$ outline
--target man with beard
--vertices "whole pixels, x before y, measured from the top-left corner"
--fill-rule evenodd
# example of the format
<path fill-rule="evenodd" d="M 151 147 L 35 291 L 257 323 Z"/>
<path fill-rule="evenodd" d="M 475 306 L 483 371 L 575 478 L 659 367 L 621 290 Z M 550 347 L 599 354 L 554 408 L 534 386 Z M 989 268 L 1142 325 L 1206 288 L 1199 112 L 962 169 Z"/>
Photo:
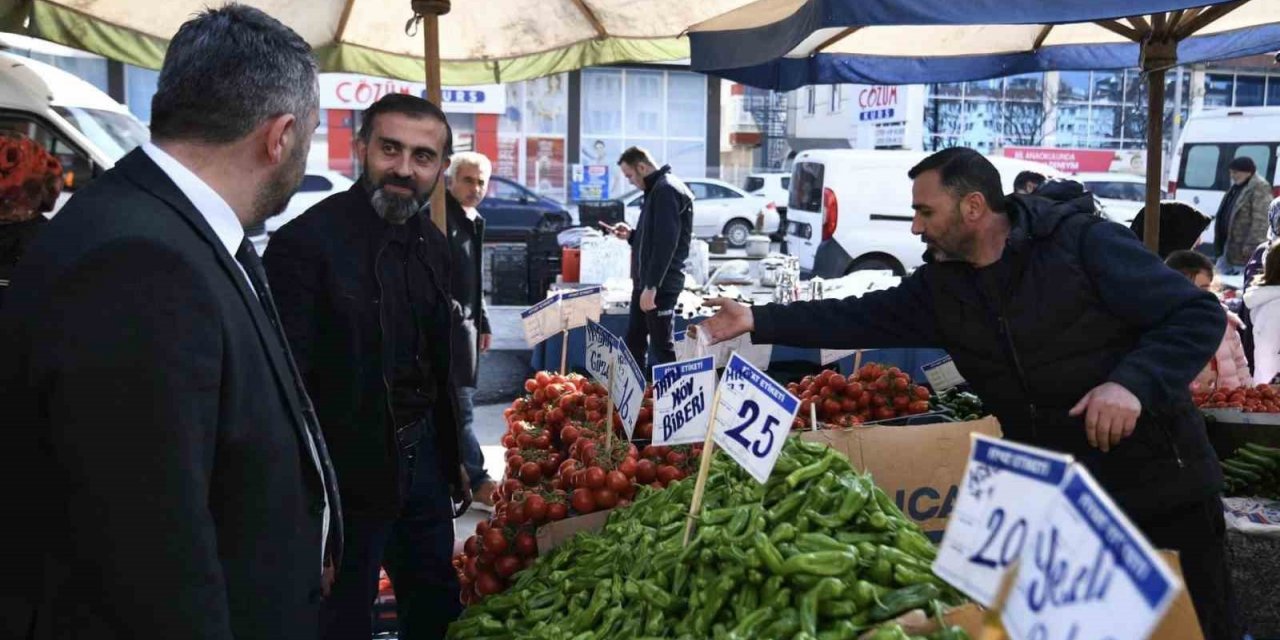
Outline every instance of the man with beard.
<path fill-rule="evenodd" d="M 471 497 L 460 464 L 456 393 L 450 379 L 451 310 L 447 239 L 430 220 L 428 200 L 448 165 L 452 134 L 443 111 L 419 97 L 391 93 L 365 110 L 356 146 L 364 173 L 350 190 L 327 198 L 276 232 L 264 257 L 287 334 L 331 445 L 345 508 L 346 552 L 321 616 L 322 637 L 337 640 L 369 639 L 380 565 L 385 566 L 395 588 L 401 639 L 439 638 L 460 611 L 458 584 L 451 564 L 455 499 L 465 508 Z"/>
<path fill-rule="evenodd" d="M 37 238 L 15 273 L 0 328 L 0 404 L 4 409 L 0 488 L 6 517 L 0 573 L 0 636 L 32 638 L 298 638 L 316 634 L 324 563 L 341 553 L 339 502 L 324 442 L 279 327 L 260 263 L 243 230 L 281 211 L 300 182 L 318 113 L 316 65 L 309 46 L 295 33 L 258 9 L 232 4 L 204 12 L 180 27 L 167 50 L 152 105 L 151 142 L 133 151 L 71 200 Z"/>
<path fill-rule="evenodd" d="M 1087 467 L 1156 547 L 1179 550 L 1186 581 L 1206 639 L 1237 638 L 1226 571 L 1221 469 L 1207 438 L 1203 418 L 1191 401 L 1188 386 L 1213 355 L 1226 322 L 1219 301 L 1164 264 L 1125 228 L 1094 215 L 1091 196 L 1077 189 L 1075 198 L 1058 202 L 1038 194 L 1002 196 L 1000 175 L 988 160 L 971 149 L 951 148 L 928 157 L 912 169 L 914 218 L 912 231 L 927 244 L 926 264 L 893 289 L 844 299 L 748 307 L 723 299 L 710 301 L 720 312 L 697 327 L 715 343 L 752 331 L 755 343 L 827 348 L 945 347 L 961 373 L 1000 422 L 1007 438 L 1072 454 Z"/>

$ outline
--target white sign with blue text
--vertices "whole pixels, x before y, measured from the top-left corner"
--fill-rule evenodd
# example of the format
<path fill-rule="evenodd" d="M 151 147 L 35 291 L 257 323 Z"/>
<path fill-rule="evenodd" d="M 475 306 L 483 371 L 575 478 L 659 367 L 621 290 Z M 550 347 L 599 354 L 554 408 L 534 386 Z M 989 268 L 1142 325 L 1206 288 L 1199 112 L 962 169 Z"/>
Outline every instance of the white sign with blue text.
<path fill-rule="evenodd" d="M 759 482 L 765 483 L 771 473 L 794 421 L 800 401 L 779 384 L 735 352 L 730 356 L 720 383 L 719 400 L 713 427 L 714 441 Z"/>
<path fill-rule="evenodd" d="M 563 329 L 569 330 L 585 326 L 588 321 L 599 321 L 602 308 L 602 287 L 595 286 L 572 291 L 564 292 L 560 294 L 561 301 L 560 305 L 563 322 Z"/>
<path fill-rule="evenodd" d="M 971 452 L 953 511 L 933 567 L 935 573 L 984 606 L 993 606 L 1007 567 L 1022 555 L 1024 545 L 1031 541 L 1045 510 L 1063 483 L 1072 462 L 1072 457 L 973 433 Z"/>
<path fill-rule="evenodd" d="M 710 416 L 710 405 L 716 382 L 716 371 L 713 357 L 707 356 L 696 359 L 655 366 L 653 370 L 654 392 L 654 415 L 653 444 L 658 445 L 671 445 L 704 442 Z"/>
<path fill-rule="evenodd" d="M 1165 563 L 1082 466 L 1073 464 L 1062 488 L 1056 493 L 1023 551 L 1015 585 L 1001 617 L 1010 636 L 1017 640 L 1144 640 L 1149 637 L 1183 586 Z"/>
<path fill-rule="evenodd" d="M 527 345 L 532 348 L 554 335 L 562 332 L 562 316 L 559 308 L 560 298 L 559 294 L 555 294 L 521 312 L 521 317 Z"/>
<path fill-rule="evenodd" d="M 586 324 L 586 355 L 588 373 L 600 384 L 609 385 L 609 366 L 613 366 L 612 386 L 609 390 L 609 394 L 629 439 L 634 431 L 643 400 L 645 381 L 643 373 L 622 341 L 597 322 L 588 320 Z"/>

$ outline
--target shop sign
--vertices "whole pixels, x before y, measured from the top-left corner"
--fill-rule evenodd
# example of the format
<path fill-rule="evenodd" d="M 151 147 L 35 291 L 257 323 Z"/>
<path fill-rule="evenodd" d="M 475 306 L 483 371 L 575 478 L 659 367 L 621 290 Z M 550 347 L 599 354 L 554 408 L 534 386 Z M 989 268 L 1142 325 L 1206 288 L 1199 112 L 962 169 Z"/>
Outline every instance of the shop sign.
<path fill-rule="evenodd" d="M 319 75 L 320 95 L 320 107 L 326 109 L 364 110 L 385 95 L 396 93 L 426 97 L 427 88 L 424 83 L 413 82 L 348 73 L 325 73 Z M 443 87 L 442 92 L 442 107 L 447 113 L 502 114 L 506 107 L 506 93 L 500 85 L 477 85 L 464 87 Z"/>

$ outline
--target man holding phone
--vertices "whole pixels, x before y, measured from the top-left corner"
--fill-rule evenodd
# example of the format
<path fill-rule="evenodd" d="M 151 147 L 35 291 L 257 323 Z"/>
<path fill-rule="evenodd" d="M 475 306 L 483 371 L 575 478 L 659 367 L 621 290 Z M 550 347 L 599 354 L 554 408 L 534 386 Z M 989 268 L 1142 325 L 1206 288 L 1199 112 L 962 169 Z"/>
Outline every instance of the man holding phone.
<path fill-rule="evenodd" d="M 641 147 L 630 147 L 621 155 L 618 164 L 628 181 L 645 192 L 640 216 L 635 230 L 624 222 L 615 225 L 601 224 L 607 231 L 631 244 L 631 271 L 633 286 L 629 320 L 625 341 L 634 358 L 648 372 L 648 365 L 669 363 L 675 360 L 673 329 L 674 307 L 684 284 L 683 266 L 688 254 L 692 235 L 693 195 L 685 184 L 672 174 L 669 164 L 657 169 L 650 153 Z M 646 348 L 653 360 L 646 365 Z"/>

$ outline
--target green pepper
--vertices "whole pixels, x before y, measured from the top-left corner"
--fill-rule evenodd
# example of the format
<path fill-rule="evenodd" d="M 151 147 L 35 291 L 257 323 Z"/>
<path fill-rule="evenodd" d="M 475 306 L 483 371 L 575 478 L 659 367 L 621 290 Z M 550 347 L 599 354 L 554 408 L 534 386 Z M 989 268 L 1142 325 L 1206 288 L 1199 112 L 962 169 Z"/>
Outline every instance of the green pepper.
<path fill-rule="evenodd" d="M 779 610 L 780 612 L 775 619 L 758 637 L 767 638 L 791 638 L 800 628 L 799 614 L 794 609 L 787 605 L 785 609 Z"/>
<path fill-rule="evenodd" d="M 788 522 L 784 522 L 775 526 L 772 532 L 769 536 L 769 540 L 775 545 L 784 542 L 790 541 L 795 539 L 797 532 L 795 526 Z"/>
<path fill-rule="evenodd" d="M 856 545 L 862 543 L 878 544 L 892 542 L 892 534 L 877 532 L 873 533 L 840 531 L 835 534 L 836 539 L 844 543 Z"/>
<path fill-rule="evenodd" d="M 757 637 L 757 632 L 760 627 L 773 617 L 774 612 L 771 608 L 766 607 L 759 608 L 738 619 L 737 623 L 731 630 L 731 635 L 746 638 Z"/>
<path fill-rule="evenodd" d="M 856 640 L 861 634 L 863 629 L 849 620 L 838 620 L 832 627 L 818 634 L 818 640 Z"/>
<path fill-rule="evenodd" d="M 832 451 L 828 449 L 826 454 L 821 457 L 818 461 L 802 467 L 788 474 L 785 481 L 789 488 L 794 489 L 800 485 L 813 479 L 819 476 L 828 470 L 831 465 L 833 458 L 836 454 Z"/>
<path fill-rule="evenodd" d="M 527 619 L 534 622 L 546 619 L 559 612 L 565 606 L 566 598 L 563 592 L 551 592 L 552 597 L 551 601 L 541 607 L 525 610 L 524 614 Z"/>
<path fill-rule="evenodd" d="M 890 592 L 881 597 L 872 607 L 868 614 L 873 623 L 893 618 L 913 609 L 924 607 L 941 595 L 938 587 L 930 583 L 924 583 L 901 588 Z"/>
<path fill-rule="evenodd" d="M 760 589 L 760 596 L 759 601 L 763 603 L 774 602 L 774 597 L 783 587 L 784 578 L 780 575 L 774 574 L 765 580 Z"/>
<path fill-rule="evenodd" d="M 928 640 L 971 640 L 970 636 L 964 628 L 957 625 L 943 628 L 936 631 L 928 636 Z"/>
<path fill-rule="evenodd" d="M 798 607 L 800 618 L 802 632 L 811 635 L 817 634 L 818 612 L 818 606 L 819 600 L 816 594 L 816 586 L 815 589 L 806 592 L 800 599 Z"/>
<path fill-rule="evenodd" d="M 773 506 L 767 515 L 770 521 L 775 522 L 784 522 L 790 519 L 792 515 L 800 509 L 808 497 L 802 491 L 788 496 Z"/>
<path fill-rule="evenodd" d="M 838 576 L 852 572 L 858 565 L 858 555 L 852 547 L 844 551 L 823 551 L 800 554 L 786 559 L 783 563 L 782 570 L 782 575 L 790 575 L 798 573 L 827 576 Z"/>
<path fill-rule="evenodd" d="M 885 557 L 892 563 L 896 565 L 901 564 L 923 571 L 930 571 L 930 562 L 905 552 L 895 547 L 884 545 L 878 545 L 876 548 L 877 555 Z"/>
<path fill-rule="evenodd" d="M 796 539 L 796 544 L 799 549 L 809 552 L 816 551 L 849 551 L 854 549 L 851 545 L 841 542 L 822 533 L 809 532 L 800 534 Z"/>
<path fill-rule="evenodd" d="M 651 636 L 656 636 L 661 634 L 664 630 L 664 622 L 665 616 L 664 611 L 655 608 L 646 621 L 644 627 L 644 633 Z"/>
<path fill-rule="evenodd" d="M 911 637 L 907 635 L 901 626 L 897 624 L 892 624 L 879 627 L 867 640 L 911 640 Z"/>
<path fill-rule="evenodd" d="M 793 441 L 798 449 L 812 456 L 824 456 L 832 451 L 828 445 L 818 442 L 807 441 L 798 438 Z"/>
<path fill-rule="evenodd" d="M 893 571 L 893 580 L 895 585 L 902 586 L 908 586 L 928 583 L 936 585 L 943 589 L 947 586 L 945 582 L 930 572 L 919 570 L 904 564 L 899 564 L 894 566 Z"/>
<path fill-rule="evenodd" d="M 916 557 L 931 563 L 936 558 L 937 552 L 936 548 L 930 540 L 920 532 L 907 528 L 896 531 L 894 545 L 898 549 Z"/>
<path fill-rule="evenodd" d="M 695 619 L 694 630 L 701 635 L 706 634 L 719 611 L 726 601 L 734 585 L 733 579 L 727 576 L 722 576 L 714 584 L 706 595 L 705 603 L 698 609 L 698 614 Z"/>
<path fill-rule="evenodd" d="M 874 561 L 867 572 L 867 576 L 873 581 L 878 584 L 887 586 L 893 584 L 893 564 L 888 558 L 882 555 L 876 555 Z"/>
<path fill-rule="evenodd" d="M 771 574 L 778 575 L 783 573 L 783 567 L 784 561 L 782 556 L 778 549 L 770 542 L 768 537 L 761 532 L 756 532 L 752 539 L 753 543 L 753 547 L 759 555 L 765 566 Z"/>
<path fill-rule="evenodd" d="M 819 612 L 823 617 L 837 619 L 850 617 L 859 611 L 857 603 L 851 600 L 829 600 L 820 603 L 819 608 Z"/>

